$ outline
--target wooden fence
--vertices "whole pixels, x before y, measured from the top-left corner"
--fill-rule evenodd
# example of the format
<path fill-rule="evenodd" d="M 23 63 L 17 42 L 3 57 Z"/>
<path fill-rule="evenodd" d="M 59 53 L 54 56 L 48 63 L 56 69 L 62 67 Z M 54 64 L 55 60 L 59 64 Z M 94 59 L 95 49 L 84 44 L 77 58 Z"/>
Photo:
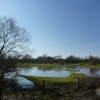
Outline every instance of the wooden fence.
<path fill-rule="evenodd" d="M 47 85 L 47 81 L 44 81 L 44 79 L 41 83 L 43 84 L 39 84 L 34 88 L 33 86 L 29 85 L 24 85 L 21 87 L 25 87 L 23 88 L 18 89 L 21 91 L 23 90 L 28 91 L 26 90 L 31 91 L 35 91 L 33 90 L 41 91 L 42 94 L 65 94 L 69 92 L 73 92 L 79 89 L 84 88 L 85 84 L 85 79 L 83 78 L 78 78 L 77 77 L 76 82 L 72 82 L 70 83 L 71 82 L 67 83 L 69 82 L 63 83 L 49 83 L 49 81 Z"/>
<path fill-rule="evenodd" d="M 45 81 L 43 79 L 42 84 L 42 91 L 41 89 L 42 94 L 65 94 L 69 92 L 75 92 L 77 90 L 84 88 L 85 84 L 85 79 L 83 78 L 77 78 L 76 82 L 69 83 L 71 82 L 67 83 L 69 82 L 63 83 L 53 83 L 50 85 L 49 83 L 47 87 L 47 85 L 45 85 Z"/>
<path fill-rule="evenodd" d="M 77 80 L 76 79 L 77 89 L 80 89 L 84 87 L 85 85 L 85 78 L 76 78 Z"/>

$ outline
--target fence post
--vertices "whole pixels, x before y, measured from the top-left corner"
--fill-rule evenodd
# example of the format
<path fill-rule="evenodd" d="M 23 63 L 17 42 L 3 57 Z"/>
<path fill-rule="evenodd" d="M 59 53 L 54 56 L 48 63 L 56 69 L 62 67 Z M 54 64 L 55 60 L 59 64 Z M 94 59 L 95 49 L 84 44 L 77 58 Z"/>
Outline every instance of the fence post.
<path fill-rule="evenodd" d="M 79 78 L 77 78 L 77 87 L 79 90 Z"/>
<path fill-rule="evenodd" d="M 83 86 L 85 86 L 85 79 L 83 77 Z"/>
<path fill-rule="evenodd" d="M 45 94 L 45 81 L 43 79 L 42 84 L 42 93 Z"/>
<path fill-rule="evenodd" d="M 53 84 L 53 96 L 54 94 L 54 82 Z"/>

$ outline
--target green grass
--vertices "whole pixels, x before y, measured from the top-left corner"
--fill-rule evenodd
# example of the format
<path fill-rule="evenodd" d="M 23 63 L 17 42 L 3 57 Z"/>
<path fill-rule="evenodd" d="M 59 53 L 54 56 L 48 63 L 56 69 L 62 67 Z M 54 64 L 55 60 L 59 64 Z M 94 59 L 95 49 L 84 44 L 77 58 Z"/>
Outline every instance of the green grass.
<path fill-rule="evenodd" d="M 68 71 L 72 73 L 79 71 L 81 70 L 72 70 L 68 69 L 65 71 Z"/>
<path fill-rule="evenodd" d="M 71 76 L 62 78 L 48 77 L 44 77 L 30 76 L 21 76 L 31 81 L 36 81 L 34 82 L 41 83 L 43 80 L 47 83 L 60 83 L 71 82 L 75 82 L 77 80 L 74 78 L 79 77 L 84 77 L 86 76 L 82 74 L 78 74 L 72 73 Z"/>
<path fill-rule="evenodd" d="M 35 67 L 33 66 L 37 67 L 35 66 L 44 67 L 58 67 L 65 66 L 70 67 L 74 67 L 78 66 L 78 64 L 74 64 L 66 63 L 62 64 L 58 63 L 54 63 L 50 64 L 51 63 L 43 64 L 45 63 L 40 64 L 34 63 L 20 63 L 19 62 L 18 67 Z"/>
<path fill-rule="evenodd" d="M 49 64 L 51 63 L 43 64 L 45 63 L 40 64 L 36 63 L 20 63 L 16 66 L 21 67 L 25 68 L 24 67 L 26 68 L 39 66 L 40 67 L 47 67 L 51 69 L 56 67 L 60 67 L 64 66 L 69 67 L 74 67 L 79 66 L 83 68 L 100 68 L 100 64 L 96 65 L 86 64 L 81 65 L 77 64 L 67 63 L 62 64 L 60 63 L 55 63 Z"/>
<path fill-rule="evenodd" d="M 83 68 L 100 68 L 100 64 L 97 65 L 85 64 L 80 66 Z"/>
<path fill-rule="evenodd" d="M 79 78 L 80 77 L 81 78 L 85 78 L 85 75 L 81 74 L 76 74 L 72 73 L 71 76 L 62 78 L 47 77 L 43 77 L 29 76 L 22 76 L 25 78 L 29 80 L 34 82 L 36 86 L 37 84 L 37 87 L 40 86 L 40 88 L 44 79 L 45 85 L 46 90 L 47 88 L 46 92 L 48 93 L 51 92 L 47 89 L 51 89 L 50 90 L 54 87 L 52 87 L 54 82 L 55 83 L 60 83 L 56 85 L 55 86 L 56 90 L 55 88 L 55 93 L 56 93 L 60 94 L 58 93 L 62 94 L 71 93 L 76 91 L 77 90 L 76 81 L 77 76 Z"/>

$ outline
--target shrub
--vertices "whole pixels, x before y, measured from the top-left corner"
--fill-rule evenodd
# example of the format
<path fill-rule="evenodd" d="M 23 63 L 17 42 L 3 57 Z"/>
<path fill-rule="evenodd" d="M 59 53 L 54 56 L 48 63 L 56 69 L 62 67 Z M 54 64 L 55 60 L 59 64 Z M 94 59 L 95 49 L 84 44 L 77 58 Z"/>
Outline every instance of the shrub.
<path fill-rule="evenodd" d="M 90 76 L 92 77 L 88 77 L 86 80 L 86 84 L 87 88 L 94 89 L 98 88 L 99 86 L 100 88 L 100 76 Z"/>

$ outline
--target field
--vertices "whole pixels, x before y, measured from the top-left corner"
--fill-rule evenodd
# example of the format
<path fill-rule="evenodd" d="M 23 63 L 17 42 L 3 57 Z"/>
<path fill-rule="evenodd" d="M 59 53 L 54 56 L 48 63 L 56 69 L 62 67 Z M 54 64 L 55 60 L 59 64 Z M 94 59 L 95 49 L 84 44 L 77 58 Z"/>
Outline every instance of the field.
<path fill-rule="evenodd" d="M 50 67 L 51 68 L 65 66 L 70 67 L 74 67 L 79 66 L 83 68 L 100 68 L 100 64 L 96 65 L 86 64 L 80 64 L 66 63 L 62 64 L 58 63 L 54 63 L 50 64 L 51 63 L 43 64 L 45 63 L 40 64 L 34 63 L 21 63 L 17 65 L 19 66 L 17 67 L 26 67 L 24 68 L 31 67 L 35 67 L 33 66 L 37 67 L 35 66 L 44 67 Z"/>

